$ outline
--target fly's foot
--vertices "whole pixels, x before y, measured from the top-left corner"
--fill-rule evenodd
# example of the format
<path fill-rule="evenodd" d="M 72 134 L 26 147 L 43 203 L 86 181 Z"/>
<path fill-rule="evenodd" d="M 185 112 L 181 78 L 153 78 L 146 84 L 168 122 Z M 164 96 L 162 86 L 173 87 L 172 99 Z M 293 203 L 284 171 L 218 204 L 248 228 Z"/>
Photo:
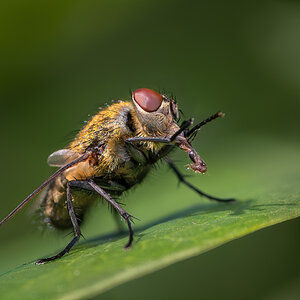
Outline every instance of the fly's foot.
<path fill-rule="evenodd" d="M 61 256 L 53 256 L 53 257 L 41 259 L 39 259 L 36 261 L 36 265 L 42 265 L 51 261 L 53 261 L 59 258 L 61 258 Z"/>
<path fill-rule="evenodd" d="M 128 228 L 129 232 L 129 240 L 128 242 L 124 247 L 125 250 L 129 249 L 131 247 L 133 240 L 133 232 L 131 224 L 132 220 L 133 217 L 134 219 L 134 217 L 126 212 L 125 211 L 122 215 L 122 216 L 125 220 L 127 223 Z"/>

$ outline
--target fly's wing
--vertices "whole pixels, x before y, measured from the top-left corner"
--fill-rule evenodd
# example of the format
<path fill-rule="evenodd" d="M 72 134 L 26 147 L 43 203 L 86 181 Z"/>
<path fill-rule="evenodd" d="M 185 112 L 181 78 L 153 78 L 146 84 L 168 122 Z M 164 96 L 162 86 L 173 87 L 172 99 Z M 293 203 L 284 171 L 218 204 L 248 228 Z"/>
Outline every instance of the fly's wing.
<path fill-rule="evenodd" d="M 61 149 L 51 154 L 48 158 L 47 162 L 49 166 L 56 167 L 60 167 L 65 165 L 73 161 L 79 157 L 81 155 L 69 149 Z"/>

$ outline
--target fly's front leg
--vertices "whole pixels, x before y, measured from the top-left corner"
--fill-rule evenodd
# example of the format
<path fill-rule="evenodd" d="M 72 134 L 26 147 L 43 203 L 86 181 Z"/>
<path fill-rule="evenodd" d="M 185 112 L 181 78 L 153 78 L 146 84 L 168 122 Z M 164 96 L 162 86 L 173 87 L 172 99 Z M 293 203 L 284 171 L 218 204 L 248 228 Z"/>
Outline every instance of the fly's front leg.
<path fill-rule="evenodd" d="M 70 187 L 70 182 L 68 182 L 67 185 L 67 207 L 74 230 L 74 237 L 71 241 L 65 248 L 65 249 L 60 252 L 56 255 L 48 258 L 40 259 L 35 263 L 38 264 L 43 264 L 47 262 L 55 260 L 59 258 L 60 258 L 71 250 L 71 249 L 80 238 L 81 233 L 80 230 L 75 213 L 73 204 L 72 199 Z"/>
<path fill-rule="evenodd" d="M 123 209 L 111 196 L 100 187 L 91 179 L 90 178 L 87 182 L 91 187 L 107 201 L 108 201 L 119 214 L 122 218 L 123 217 L 127 224 L 129 232 L 129 240 L 127 244 L 126 244 L 124 248 L 129 248 L 131 245 L 133 241 L 133 232 L 132 228 L 131 223 L 132 216 Z"/>
<path fill-rule="evenodd" d="M 234 198 L 230 198 L 226 199 L 215 197 L 207 194 L 203 192 L 196 187 L 192 185 L 192 184 L 185 180 L 184 176 L 178 169 L 172 160 L 168 158 L 165 158 L 166 161 L 170 167 L 174 172 L 179 180 L 181 182 L 193 190 L 200 195 L 205 197 L 211 200 L 214 200 L 220 202 L 234 202 L 235 200 Z"/>
<path fill-rule="evenodd" d="M 182 125 L 178 131 L 169 138 L 153 137 L 135 137 L 126 139 L 127 144 L 128 143 L 143 142 L 150 142 L 165 143 L 169 143 L 173 142 L 176 138 L 178 136 L 183 132 L 189 128 L 193 122 L 193 119 L 191 119 L 187 121 L 184 121 Z"/>

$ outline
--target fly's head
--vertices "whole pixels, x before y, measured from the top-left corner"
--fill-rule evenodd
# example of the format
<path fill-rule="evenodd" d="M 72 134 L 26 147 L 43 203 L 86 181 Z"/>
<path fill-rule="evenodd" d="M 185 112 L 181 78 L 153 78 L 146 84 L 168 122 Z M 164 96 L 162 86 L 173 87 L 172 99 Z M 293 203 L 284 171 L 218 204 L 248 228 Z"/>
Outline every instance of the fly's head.
<path fill-rule="evenodd" d="M 132 98 L 134 105 L 137 117 L 145 134 L 149 136 L 170 138 L 170 143 L 172 143 L 179 147 L 182 151 L 186 152 L 192 162 L 189 166 L 195 173 L 205 173 L 207 169 L 206 165 L 197 152 L 191 145 L 191 141 L 196 135 L 202 126 L 215 119 L 224 116 L 220 111 L 191 128 L 188 127 L 192 125 L 192 119 L 189 121 L 185 121 L 180 128 L 177 123 L 179 118 L 177 105 L 175 101 L 150 89 L 142 88 L 137 90 L 132 94 Z"/>
<path fill-rule="evenodd" d="M 176 132 L 179 128 L 176 122 L 179 118 L 177 105 L 175 101 L 150 89 L 144 88 L 135 90 L 132 95 L 132 99 L 136 113 L 138 119 L 142 127 L 144 132 L 152 136 L 168 136 L 168 135 Z"/>

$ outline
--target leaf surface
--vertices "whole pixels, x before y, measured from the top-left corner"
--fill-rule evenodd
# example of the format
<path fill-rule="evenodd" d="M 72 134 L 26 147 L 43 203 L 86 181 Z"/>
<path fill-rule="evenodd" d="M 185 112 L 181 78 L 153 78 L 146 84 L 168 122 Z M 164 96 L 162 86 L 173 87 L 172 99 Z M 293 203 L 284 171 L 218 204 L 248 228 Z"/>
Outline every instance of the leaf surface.
<path fill-rule="evenodd" d="M 189 207 L 175 211 L 166 216 L 141 226 L 136 225 L 135 241 L 132 248 L 128 250 L 122 250 L 127 241 L 127 236 L 112 234 L 85 241 L 76 247 L 61 260 L 43 265 L 37 265 L 33 262 L 25 264 L 0 276 L 0 292 L 2 299 L 12 299 L 22 295 L 22 299 L 80 299 L 97 295 L 120 284 L 162 268 L 181 260 L 200 254 L 232 240 L 253 232 L 262 228 L 300 216 L 299 175 L 298 168 L 294 163 L 298 152 L 290 151 L 290 165 L 286 164 L 286 170 L 274 176 L 271 168 L 272 156 L 265 160 L 261 170 L 266 170 L 257 175 L 257 182 L 244 186 L 242 182 L 247 182 L 246 177 L 242 180 L 238 177 L 241 173 L 239 164 L 232 166 L 232 175 L 226 179 L 239 181 L 238 195 L 239 201 L 233 204 L 215 203 L 204 200 Z M 167 202 L 175 199 L 178 190 L 174 190 Z M 249 167 L 247 174 L 255 173 L 255 167 Z M 262 159 L 266 153 L 261 153 Z"/>

